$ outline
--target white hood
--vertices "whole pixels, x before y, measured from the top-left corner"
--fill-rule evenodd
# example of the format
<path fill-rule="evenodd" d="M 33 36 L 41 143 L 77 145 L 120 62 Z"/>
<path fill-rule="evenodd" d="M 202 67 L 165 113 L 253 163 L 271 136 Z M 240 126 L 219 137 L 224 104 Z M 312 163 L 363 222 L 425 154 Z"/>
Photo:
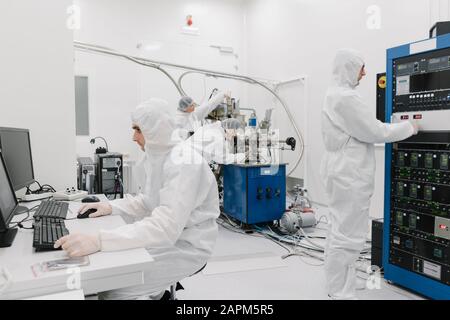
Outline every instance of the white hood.
<path fill-rule="evenodd" d="M 359 83 L 358 79 L 359 73 L 361 69 L 364 64 L 364 60 L 359 52 L 351 49 L 339 49 L 335 57 L 333 65 L 332 77 L 332 85 L 339 87 L 344 87 L 355 88 Z"/>
<path fill-rule="evenodd" d="M 145 139 L 145 156 L 138 161 L 135 167 L 136 174 L 134 176 L 144 196 L 147 207 L 152 210 L 159 201 L 159 197 L 157 192 L 151 192 L 151 190 L 159 190 L 162 182 L 162 169 L 166 158 L 170 151 L 181 141 L 176 131 L 174 119 L 174 114 L 170 111 L 168 103 L 161 99 L 153 98 L 140 104 L 132 114 L 131 116 L 133 124 L 138 125 Z"/>
<path fill-rule="evenodd" d="M 175 133 L 176 127 L 174 120 L 175 114 L 169 110 L 169 105 L 165 100 L 153 98 L 140 104 L 132 114 L 132 123 L 138 125 L 145 138 L 145 150 L 147 154 L 156 151 L 168 151 L 181 141 Z"/>

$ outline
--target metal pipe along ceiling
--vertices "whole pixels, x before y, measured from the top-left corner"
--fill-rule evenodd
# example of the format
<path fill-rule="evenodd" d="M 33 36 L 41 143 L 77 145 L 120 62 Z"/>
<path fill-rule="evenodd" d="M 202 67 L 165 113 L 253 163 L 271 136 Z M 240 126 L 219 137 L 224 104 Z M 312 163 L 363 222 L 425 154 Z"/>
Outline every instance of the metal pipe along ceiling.
<path fill-rule="evenodd" d="M 303 157 L 304 153 L 304 141 L 303 136 L 296 123 L 289 109 L 286 104 L 276 92 L 262 82 L 248 76 L 222 72 L 199 68 L 192 67 L 171 63 L 152 60 L 140 57 L 136 57 L 121 53 L 109 48 L 97 45 L 74 41 L 74 45 L 75 49 L 83 51 L 99 53 L 123 58 L 143 66 L 153 68 L 158 70 L 168 77 L 174 85 L 181 96 L 187 95 L 182 86 L 182 80 L 186 75 L 195 73 L 218 78 L 230 79 L 260 86 L 270 92 L 280 103 L 288 116 L 301 143 L 301 149 L 300 154 L 292 169 L 288 172 L 288 176 L 297 168 Z M 178 82 L 164 69 L 160 66 L 162 66 L 186 70 L 188 70 L 179 77 Z"/>

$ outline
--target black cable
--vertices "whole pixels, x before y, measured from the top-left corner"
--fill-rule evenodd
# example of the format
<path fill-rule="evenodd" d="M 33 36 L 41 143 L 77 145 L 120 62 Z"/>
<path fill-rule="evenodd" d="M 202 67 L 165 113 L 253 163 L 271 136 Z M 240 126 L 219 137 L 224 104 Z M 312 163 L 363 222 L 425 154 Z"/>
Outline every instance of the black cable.
<path fill-rule="evenodd" d="M 30 230 L 34 229 L 34 226 L 30 227 L 25 227 L 21 224 L 23 223 L 18 223 L 17 226 L 22 229 L 25 229 Z M 31 218 L 30 220 L 32 220 Z"/>
<path fill-rule="evenodd" d="M 46 186 L 50 188 L 51 189 L 56 191 L 53 186 L 52 186 L 48 184 L 43 184 L 42 187 Z"/>
<path fill-rule="evenodd" d="M 114 190 L 114 199 L 116 199 L 118 191 L 118 183 L 117 179 L 115 179 Z"/>
<path fill-rule="evenodd" d="M 29 212 L 32 212 L 36 210 L 36 208 L 37 208 L 41 205 L 37 205 L 29 209 Z"/>
<path fill-rule="evenodd" d="M 259 230 L 253 229 L 251 229 L 255 232 L 263 236 L 264 237 L 280 246 L 286 250 L 290 253 L 293 251 L 280 243 L 285 243 L 291 245 L 303 248 L 309 250 L 314 250 L 312 251 L 323 253 L 323 250 L 318 249 L 305 246 L 300 244 L 301 243 L 295 244 L 294 244 L 290 242 L 279 239 L 274 236 L 260 232 Z M 223 219 L 222 216 L 228 218 L 229 220 L 222 220 L 226 223 L 234 228 L 240 228 L 239 225 L 233 225 L 229 222 L 232 220 L 232 217 L 229 217 L 226 213 L 222 212 L 221 213 L 219 217 Z M 284 236 L 284 235 L 275 225 L 274 230 L 275 234 L 279 236 Z M 232 230 L 232 231 L 244 234 L 248 234 L 247 233 L 243 232 L 240 232 Z"/>
<path fill-rule="evenodd" d="M 106 146 L 106 152 L 109 152 L 108 143 L 107 145 L 106 139 L 100 136 L 99 136 L 92 138 L 90 141 L 91 144 L 94 144 L 95 143 L 95 139 L 99 138 L 103 140 Z"/>
<path fill-rule="evenodd" d="M 27 216 L 23 219 L 21 221 L 15 222 L 10 222 L 15 224 L 12 228 L 19 226 L 21 228 L 28 229 L 20 225 L 25 222 L 28 221 L 35 219 L 33 218 L 35 217 L 30 218 L 30 214 L 34 211 L 36 211 L 34 210 L 40 206 L 38 205 L 35 206 L 31 208 L 27 209 L 28 210 L 19 214 L 22 214 L 27 213 Z M 27 228 L 29 229 L 31 228 Z"/>
<path fill-rule="evenodd" d="M 31 185 L 27 186 L 27 193 L 30 192 L 32 194 L 38 194 L 42 189 L 42 188 L 41 184 L 37 181 L 35 180 Z M 35 190 L 31 190 L 30 187 L 33 184 L 36 183 L 39 187 L 39 188 Z"/>
<path fill-rule="evenodd" d="M 214 88 L 211 93 L 208 99 L 209 101 L 215 93 L 218 92 L 218 88 Z"/>
<path fill-rule="evenodd" d="M 275 238 L 277 237 L 270 235 L 266 235 L 280 242 L 286 243 L 289 244 L 300 247 L 310 250 L 311 250 L 323 253 L 324 251 L 319 249 L 308 247 L 305 246 L 300 244 L 301 243 L 295 244 L 291 244 L 293 243 L 280 239 Z"/>
<path fill-rule="evenodd" d="M 276 241 L 287 244 L 292 245 L 294 247 L 300 247 L 308 249 L 311 249 L 308 247 L 306 247 L 302 245 L 299 243 L 293 243 L 289 241 L 284 240 L 281 238 L 281 239 L 273 235 L 267 234 L 265 234 L 266 236 L 271 238 L 275 240 L 273 241 Z M 321 252 L 320 251 L 316 249 L 313 250 Z M 282 237 L 283 235 L 280 236 Z"/>
<path fill-rule="evenodd" d="M 287 250 L 290 254 L 291 250 L 283 245 L 272 239 L 267 237 L 266 235 L 261 233 L 254 229 L 251 230 L 259 234 L 263 237 L 275 243 L 281 247 L 286 250 Z M 225 223 L 229 225 L 233 228 L 237 228 L 240 226 L 235 226 L 231 224 L 228 220 L 221 220 Z M 228 228 L 227 229 L 229 230 L 238 233 L 246 235 L 250 235 L 247 233 L 242 231 L 232 230 Z M 222 212 L 221 215 L 222 215 L 229 218 L 226 214 Z M 226 228 L 226 227 L 222 225 L 222 226 Z"/>
<path fill-rule="evenodd" d="M 9 225 L 9 228 L 14 228 L 21 225 L 23 222 L 28 221 L 28 220 L 30 217 L 30 210 L 29 208 L 26 212 L 26 217 L 20 221 L 16 222 L 9 222 L 11 223 L 9 224 L 14 223 L 16 224 L 13 226 Z"/>
<path fill-rule="evenodd" d="M 50 185 L 46 184 L 44 184 L 43 186 L 42 184 L 42 188 L 43 192 L 45 190 L 49 190 L 51 192 L 56 192 L 55 188 Z M 45 187 L 47 188 L 44 188 Z"/>
<path fill-rule="evenodd" d="M 38 194 L 46 192 L 56 192 L 56 191 L 51 185 L 47 184 L 45 184 L 41 185 L 38 181 L 34 181 L 31 185 L 27 186 L 27 189 L 26 194 Z M 34 183 L 35 183 L 40 187 L 38 188 L 39 189 L 33 190 L 29 187 Z"/>

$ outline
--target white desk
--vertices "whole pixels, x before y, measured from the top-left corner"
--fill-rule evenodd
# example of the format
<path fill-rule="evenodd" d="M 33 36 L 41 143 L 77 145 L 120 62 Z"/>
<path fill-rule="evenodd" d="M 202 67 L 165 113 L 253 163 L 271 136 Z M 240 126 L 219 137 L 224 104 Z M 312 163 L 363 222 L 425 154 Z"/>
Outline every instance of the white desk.
<path fill-rule="evenodd" d="M 31 266 L 37 263 L 62 258 L 67 256 L 65 252 L 61 250 L 39 252 L 35 252 L 32 246 L 33 230 L 19 229 L 12 246 L 0 249 L 0 265 L 6 266 L 12 277 L 12 284 L 0 297 L 0 299 L 20 299 L 52 294 L 71 290 L 82 289 L 85 294 L 89 294 L 136 285 L 143 284 L 143 271 L 151 266 L 152 258 L 144 248 L 112 252 L 99 252 L 89 256 L 90 264 L 79 268 L 79 276 L 81 287 L 73 288 L 77 275 L 66 270 L 51 271 L 34 275 Z M 67 220 L 66 225 L 70 233 L 87 233 L 103 229 L 110 229 L 126 224 L 120 215 L 111 215 L 99 218 Z M 74 218 L 81 203 L 80 202 L 70 202 L 67 218 Z M 12 221 L 20 221 L 26 215 L 17 215 Z M 32 226 L 32 221 L 27 221 L 23 225 L 27 227 Z M 38 202 L 33 202 L 28 207 L 34 206 Z"/>
<path fill-rule="evenodd" d="M 24 300 L 84 300 L 84 294 L 82 290 L 73 290 L 69 291 L 53 294 L 43 296 L 39 296 L 26 299 Z"/>

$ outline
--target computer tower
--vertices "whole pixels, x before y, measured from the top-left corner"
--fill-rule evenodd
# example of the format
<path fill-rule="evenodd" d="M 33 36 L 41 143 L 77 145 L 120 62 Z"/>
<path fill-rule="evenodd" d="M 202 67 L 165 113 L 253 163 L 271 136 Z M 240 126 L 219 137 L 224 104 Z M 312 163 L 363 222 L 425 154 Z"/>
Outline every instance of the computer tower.
<path fill-rule="evenodd" d="M 101 193 L 106 195 L 110 199 L 114 199 L 118 197 L 123 198 L 123 159 L 121 154 L 117 153 L 108 152 L 103 154 L 97 154 L 95 155 L 97 171 L 96 174 L 96 193 Z"/>
<path fill-rule="evenodd" d="M 377 84 L 376 87 L 376 118 L 381 121 L 385 123 L 385 110 L 386 82 L 386 73 L 380 73 L 376 75 Z"/>
<path fill-rule="evenodd" d="M 372 220 L 372 235 L 371 258 L 371 265 L 376 266 L 377 266 L 382 269 L 382 258 L 383 236 L 383 219 L 375 219 L 377 220 Z"/>
<path fill-rule="evenodd" d="M 95 184 L 95 180 L 96 170 L 94 162 L 90 157 L 79 157 L 77 160 L 78 170 L 77 175 L 78 189 L 88 191 L 89 195 L 95 193 L 95 189 L 94 188 Z"/>

